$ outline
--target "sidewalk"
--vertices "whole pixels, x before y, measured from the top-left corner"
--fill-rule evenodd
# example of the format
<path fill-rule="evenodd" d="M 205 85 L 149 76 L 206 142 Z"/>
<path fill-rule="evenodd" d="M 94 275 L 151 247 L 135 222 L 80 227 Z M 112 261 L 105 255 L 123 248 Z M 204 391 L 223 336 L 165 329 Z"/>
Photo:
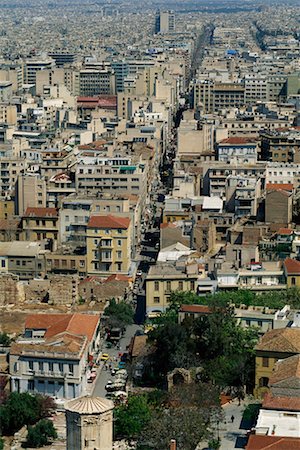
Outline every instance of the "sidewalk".
<path fill-rule="evenodd" d="M 224 416 L 224 421 L 219 423 L 218 430 L 216 430 L 216 437 L 219 437 L 221 441 L 221 445 L 220 450 L 225 450 L 244 449 L 247 442 L 247 429 L 241 428 L 243 426 L 242 421 L 243 413 L 248 403 L 253 402 L 253 400 L 243 401 L 239 404 L 238 400 L 234 400 L 229 403 L 223 406 Z M 207 443 L 202 443 L 198 446 L 197 450 L 207 450 L 208 448 Z M 232 415 L 234 418 L 233 423 L 231 419 Z"/>

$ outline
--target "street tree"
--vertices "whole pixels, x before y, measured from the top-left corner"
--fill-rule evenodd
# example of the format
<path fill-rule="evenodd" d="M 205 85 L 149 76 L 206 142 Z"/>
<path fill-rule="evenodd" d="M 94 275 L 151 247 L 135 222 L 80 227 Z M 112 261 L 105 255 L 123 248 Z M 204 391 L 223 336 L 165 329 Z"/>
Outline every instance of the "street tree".
<path fill-rule="evenodd" d="M 52 422 L 46 419 L 42 419 L 34 426 L 29 426 L 28 429 L 27 439 L 25 445 L 26 449 L 27 447 L 34 448 L 38 448 L 50 444 L 53 440 L 57 438 L 57 433 Z"/>

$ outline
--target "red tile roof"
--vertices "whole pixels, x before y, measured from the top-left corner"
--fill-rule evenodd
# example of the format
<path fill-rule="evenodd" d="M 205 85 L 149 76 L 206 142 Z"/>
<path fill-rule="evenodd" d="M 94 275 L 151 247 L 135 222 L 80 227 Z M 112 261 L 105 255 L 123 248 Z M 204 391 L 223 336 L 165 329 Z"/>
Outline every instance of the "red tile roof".
<path fill-rule="evenodd" d="M 111 275 L 103 281 L 104 283 L 113 281 L 117 281 L 128 282 L 132 281 L 132 277 L 126 276 L 128 275 L 118 274 L 113 274 Z"/>
<path fill-rule="evenodd" d="M 298 397 L 293 397 L 273 396 L 271 392 L 270 392 L 265 395 L 262 406 L 262 408 L 272 410 L 298 411 L 300 411 L 300 398 Z"/>
<path fill-rule="evenodd" d="M 27 208 L 24 214 L 24 217 L 37 217 L 41 218 L 50 217 L 58 217 L 58 211 L 56 208 L 36 207 L 27 207 Z"/>
<path fill-rule="evenodd" d="M 284 184 L 284 183 L 275 184 L 269 183 L 266 186 L 266 190 L 272 191 L 275 190 L 281 190 L 292 191 L 293 189 L 293 184 L 289 183 Z"/>
<path fill-rule="evenodd" d="M 197 313 L 208 314 L 212 313 L 211 308 L 205 305 L 181 305 L 179 312 L 184 312 Z"/>
<path fill-rule="evenodd" d="M 290 258 L 286 258 L 286 259 L 284 262 L 284 266 L 286 271 L 288 275 L 295 274 L 300 275 L 300 262 L 296 260 Z"/>
<path fill-rule="evenodd" d="M 296 354 L 300 353 L 300 328 L 281 328 L 268 331 L 262 336 L 256 346 L 256 350 L 272 352 L 281 353 Z"/>
<path fill-rule="evenodd" d="M 220 142 L 220 144 L 224 144 L 239 145 L 255 143 L 257 142 L 257 139 L 252 137 L 241 137 L 235 136 L 237 137 L 230 137 L 225 139 Z"/>
<path fill-rule="evenodd" d="M 282 437 L 271 436 L 255 435 L 250 435 L 247 446 L 246 445 L 246 450 L 300 450 L 300 438 Z"/>
<path fill-rule="evenodd" d="M 284 235 L 291 235 L 295 232 L 294 231 L 293 229 L 285 228 L 279 228 L 279 231 L 278 229 L 277 234 Z"/>
<path fill-rule="evenodd" d="M 46 329 L 45 338 L 50 338 L 64 332 L 68 332 L 77 335 L 86 336 L 90 342 L 93 337 L 95 330 L 98 325 L 99 319 L 99 315 L 83 314 L 76 313 L 74 314 L 32 314 L 27 317 L 25 324 L 25 329 Z"/>
<path fill-rule="evenodd" d="M 118 229 L 128 229 L 130 223 L 130 219 L 125 217 L 120 217 L 109 215 L 107 216 L 91 216 L 89 221 L 88 223 L 88 227 L 93 228 Z"/>

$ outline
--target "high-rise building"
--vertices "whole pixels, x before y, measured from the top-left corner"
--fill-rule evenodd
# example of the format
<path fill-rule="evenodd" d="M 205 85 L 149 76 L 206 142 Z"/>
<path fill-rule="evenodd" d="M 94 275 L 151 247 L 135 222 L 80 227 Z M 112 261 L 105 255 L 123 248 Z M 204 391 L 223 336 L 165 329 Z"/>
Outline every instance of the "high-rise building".
<path fill-rule="evenodd" d="M 173 11 L 158 11 L 156 12 L 155 21 L 155 34 L 162 33 L 170 33 L 175 32 L 175 15 Z"/>

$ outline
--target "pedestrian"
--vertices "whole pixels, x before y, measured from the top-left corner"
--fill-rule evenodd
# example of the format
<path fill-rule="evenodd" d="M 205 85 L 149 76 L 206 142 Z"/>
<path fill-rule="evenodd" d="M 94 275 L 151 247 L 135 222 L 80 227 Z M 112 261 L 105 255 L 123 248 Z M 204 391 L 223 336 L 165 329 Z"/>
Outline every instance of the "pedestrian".
<path fill-rule="evenodd" d="M 231 419 L 232 424 L 234 421 L 234 416 L 232 414 Z"/>

